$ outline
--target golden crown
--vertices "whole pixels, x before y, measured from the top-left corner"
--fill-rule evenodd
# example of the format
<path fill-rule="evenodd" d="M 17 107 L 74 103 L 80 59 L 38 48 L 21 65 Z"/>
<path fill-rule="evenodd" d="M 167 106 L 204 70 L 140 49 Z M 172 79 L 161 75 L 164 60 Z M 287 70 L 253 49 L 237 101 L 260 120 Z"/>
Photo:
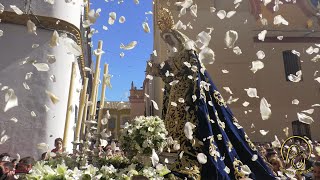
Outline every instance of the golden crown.
<path fill-rule="evenodd" d="M 157 23 L 160 30 L 160 31 L 164 31 L 173 29 L 174 23 L 173 17 L 171 13 L 168 9 L 164 8 L 160 8 L 160 9 L 157 15 L 158 16 L 158 20 Z"/>

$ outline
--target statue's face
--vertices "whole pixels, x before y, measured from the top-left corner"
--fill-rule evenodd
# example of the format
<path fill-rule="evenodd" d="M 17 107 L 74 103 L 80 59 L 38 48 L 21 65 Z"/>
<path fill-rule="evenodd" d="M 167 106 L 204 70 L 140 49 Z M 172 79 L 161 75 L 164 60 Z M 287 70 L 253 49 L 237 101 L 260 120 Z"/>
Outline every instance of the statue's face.
<path fill-rule="evenodd" d="M 165 41 L 168 46 L 168 52 L 169 56 L 173 56 L 175 53 L 181 49 L 181 45 L 182 45 L 180 41 L 173 32 L 164 32 L 160 34 L 162 35 L 161 36 L 164 41 Z"/>

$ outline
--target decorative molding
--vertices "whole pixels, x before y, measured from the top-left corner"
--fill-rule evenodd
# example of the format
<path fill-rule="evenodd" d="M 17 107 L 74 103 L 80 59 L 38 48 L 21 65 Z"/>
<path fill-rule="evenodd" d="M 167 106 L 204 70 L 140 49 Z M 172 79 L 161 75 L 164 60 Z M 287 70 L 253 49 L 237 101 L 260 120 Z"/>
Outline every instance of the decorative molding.
<path fill-rule="evenodd" d="M 78 28 L 74 25 L 66 21 L 59 19 L 56 18 L 37 15 L 36 16 L 24 14 L 22 15 L 18 15 L 13 12 L 5 11 L 1 14 L 0 15 L 1 23 L 13 24 L 26 26 L 28 20 L 30 20 L 36 24 L 37 28 L 46 29 L 50 29 L 60 31 L 65 31 L 73 35 L 76 39 L 77 44 L 82 48 L 82 53 L 84 53 L 82 43 L 82 39 L 80 29 Z M 86 74 L 84 69 L 85 67 L 84 58 L 84 54 L 82 54 L 79 58 L 79 63 L 81 66 L 80 70 L 82 77 L 86 77 Z M 59 23 L 58 24 L 55 22 L 59 21 Z"/>

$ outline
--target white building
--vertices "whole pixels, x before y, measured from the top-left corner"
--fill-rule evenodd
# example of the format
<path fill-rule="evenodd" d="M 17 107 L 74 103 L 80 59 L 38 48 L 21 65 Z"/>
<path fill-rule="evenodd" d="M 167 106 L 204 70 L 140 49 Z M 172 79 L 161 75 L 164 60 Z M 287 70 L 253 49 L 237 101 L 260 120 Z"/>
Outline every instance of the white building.
<path fill-rule="evenodd" d="M 0 0 L 0 2 L 4 7 L 4 12 L 0 14 L 0 29 L 4 32 L 0 39 L 0 80 L 2 91 L 0 91 L 0 131 L 9 136 L 9 138 L 4 144 L 0 144 L 0 153 L 7 152 L 13 155 L 18 152 L 22 157 L 27 156 L 33 156 L 37 159 L 43 151 L 37 149 L 37 143 L 46 143 L 50 145 L 50 149 L 54 149 L 54 139 L 58 137 L 63 138 L 64 127 L 66 114 L 72 62 L 77 62 L 76 75 L 72 100 L 73 107 L 72 111 L 69 134 L 67 140 L 69 142 L 68 151 L 72 148 L 70 142 L 73 141 L 73 127 L 75 123 L 79 101 L 80 91 L 83 77 L 89 75 L 84 72 L 84 67 L 89 65 L 89 61 L 91 61 L 91 51 L 88 45 L 88 40 L 84 35 L 87 29 L 83 29 L 81 24 L 84 13 L 88 12 L 83 6 L 81 1 L 75 1 L 68 3 L 62 0 L 56 0 L 53 5 L 41 0 L 24 1 L 18 0 Z M 4 112 L 5 103 L 6 86 L 13 90 L 18 99 L 18 106 Z M 76 57 L 65 44 L 69 41 L 73 41 L 82 47 L 82 51 L 81 56 Z M 55 47 L 49 47 L 50 40 L 55 29 L 60 34 L 59 45 Z M 49 64 L 49 71 L 38 71 L 32 63 L 32 61 Z M 37 26 L 36 35 L 27 31 L 27 22 L 29 19 Z M 51 92 L 59 98 L 59 103 L 53 104 L 46 92 L 46 90 Z M 21 16 L 14 12 L 11 5 L 18 7 L 23 13 Z M 48 54 L 55 56 L 56 61 L 53 64 L 52 61 L 48 62 Z M 26 74 L 32 72 L 30 79 L 26 79 Z M 28 85 L 30 90 L 25 89 L 24 83 Z M 28 62 L 22 65 L 24 60 L 28 60 Z M 11 118 L 15 118 L 19 121 L 15 122 Z M 36 116 L 31 115 L 32 110 Z M 68 36 L 62 37 L 64 33 Z M 91 92 L 90 87 L 88 92 Z"/>

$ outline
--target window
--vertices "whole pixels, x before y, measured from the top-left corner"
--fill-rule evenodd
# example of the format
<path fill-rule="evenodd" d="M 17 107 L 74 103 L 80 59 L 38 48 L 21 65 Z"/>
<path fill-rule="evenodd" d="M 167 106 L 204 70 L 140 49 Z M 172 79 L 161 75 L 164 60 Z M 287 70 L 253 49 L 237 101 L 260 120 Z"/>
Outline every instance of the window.
<path fill-rule="evenodd" d="M 288 50 L 283 52 L 283 57 L 285 72 L 286 80 L 289 81 L 288 76 L 291 74 L 296 75 L 297 72 L 301 70 L 301 64 L 299 56 L 291 52 L 293 51 L 289 50 Z M 302 77 L 301 80 L 302 82 Z"/>
<path fill-rule="evenodd" d="M 108 129 L 115 129 L 116 125 L 116 118 L 115 117 L 111 117 L 108 121 Z"/>
<path fill-rule="evenodd" d="M 310 140 L 311 138 L 310 125 L 308 124 L 303 123 L 297 120 L 295 121 L 293 121 L 292 124 L 293 136 L 301 136 L 301 137 L 305 136 L 309 138 Z"/>

